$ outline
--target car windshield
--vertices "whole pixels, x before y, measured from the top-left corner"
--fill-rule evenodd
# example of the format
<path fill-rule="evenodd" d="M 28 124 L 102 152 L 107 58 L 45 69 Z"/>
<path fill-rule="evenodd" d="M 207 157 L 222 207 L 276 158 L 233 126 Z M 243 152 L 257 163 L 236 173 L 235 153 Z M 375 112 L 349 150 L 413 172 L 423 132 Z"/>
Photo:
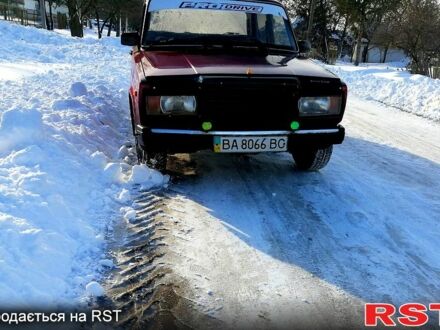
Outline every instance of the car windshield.
<path fill-rule="evenodd" d="M 235 1 L 231 4 L 218 2 L 187 2 L 151 0 L 142 44 L 146 46 L 161 45 L 192 45 L 203 44 L 241 46 L 262 46 L 296 51 L 296 44 L 285 10 L 280 6 L 270 4 L 246 2 L 240 3 Z"/>

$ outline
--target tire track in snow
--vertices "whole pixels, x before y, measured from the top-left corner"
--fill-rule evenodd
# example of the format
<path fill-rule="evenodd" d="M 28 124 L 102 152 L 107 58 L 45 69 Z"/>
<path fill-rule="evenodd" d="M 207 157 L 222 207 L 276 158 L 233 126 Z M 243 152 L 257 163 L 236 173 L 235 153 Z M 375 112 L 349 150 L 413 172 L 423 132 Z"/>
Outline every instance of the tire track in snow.
<path fill-rule="evenodd" d="M 170 253 L 167 241 L 176 237 L 170 237 L 170 226 L 179 226 L 179 220 L 170 214 L 176 210 L 170 210 L 171 205 L 175 205 L 173 194 L 164 190 L 156 191 L 139 191 L 138 196 L 134 201 L 134 207 L 136 211 L 136 218 L 128 223 L 115 230 L 113 253 L 116 264 L 116 268 L 112 273 L 107 284 L 108 299 L 103 303 L 103 307 L 121 310 L 121 320 L 116 326 L 123 329 L 163 329 L 174 328 L 185 329 L 191 327 L 186 323 L 193 323 L 195 319 L 205 319 L 202 315 L 198 314 L 193 307 L 194 302 L 185 297 L 186 284 L 184 280 L 176 276 L 164 256 Z M 212 321 L 204 320 L 204 325 Z"/>
<path fill-rule="evenodd" d="M 115 242 L 114 251 L 114 257 L 116 261 L 116 269 L 113 273 L 107 289 L 112 308 L 122 310 L 122 318 L 118 325 L 123 328 L 141 328 L 144 324 L 152 321 L 157 312 L 157 305 L 160 303 L 157 298 L 157 292 L 167 289 L 160 282 L 168 271 L 160 261 L 164 253 L 163 232 L 168 231 L 161 220 L 162 210 L 162 197 L 160 192 L 145 192 L 139 191 L 138 196 L 135 201 L 136 218 L 118 230 L 119 234 L 114 238 L 122 242 Z"/>

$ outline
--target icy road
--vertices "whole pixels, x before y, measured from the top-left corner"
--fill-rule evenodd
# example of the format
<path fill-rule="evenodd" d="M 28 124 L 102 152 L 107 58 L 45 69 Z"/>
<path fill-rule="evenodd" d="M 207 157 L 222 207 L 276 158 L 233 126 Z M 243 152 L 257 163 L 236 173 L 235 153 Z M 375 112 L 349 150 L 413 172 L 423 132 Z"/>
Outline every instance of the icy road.
<path fill-rule="evenodd" d="M 290 154 L 262 155 L 242 157 L 204 153 L 174 158 L 172 166 L 181 172 L 167 190 L 140 194 L 136 201 L 137 218 L 128 229 L 131 234 L 127 250 L 122 249 L 118 255 L 123 275 L 113 279 L 113 295 L 119 306 L 132 311 L 131 318 L 148 320 L 151 314 L 146 312 L 151 303 L 161 312 L 155 322 L 166 325 L 170 322 L 198 328 L 323 328 L 360 327 L 363 322 L 363 303 L 368 302 L 392 302 L 398 304 L 415 301 L 425 303 L 436 302 L 440 296 L 440 261 L 438 247 L 440 236 L 440 125 L 421 118 L 351 96 L 344 125 L 349 129 L 346 143 L 337 147 L 329 167 L 319 173 L 301 173 L 294 170 Z"/>

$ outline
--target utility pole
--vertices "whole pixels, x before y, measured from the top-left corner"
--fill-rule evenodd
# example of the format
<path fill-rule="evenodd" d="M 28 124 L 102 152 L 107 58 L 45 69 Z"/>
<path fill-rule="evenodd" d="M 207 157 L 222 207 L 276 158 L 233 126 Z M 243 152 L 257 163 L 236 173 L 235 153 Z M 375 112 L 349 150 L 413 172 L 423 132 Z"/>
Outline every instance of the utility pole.
<path fill-rule="evenodd" d="M 316 5 L 316 0 L 311 0 L 310 8 L 310 12 L 308 26 L 306 37 L 307 42 L 308 41 L 312 41 L 310 39 L 310 37 L 312 33 L 314 18 L 315 11 Z"/>
<path fill-rule="evenodd" d="M 45 0 L 39 0 L 39 5 L 41 20 L 42 28 L 47 29 L 46 16 L 46 11 Z"/>

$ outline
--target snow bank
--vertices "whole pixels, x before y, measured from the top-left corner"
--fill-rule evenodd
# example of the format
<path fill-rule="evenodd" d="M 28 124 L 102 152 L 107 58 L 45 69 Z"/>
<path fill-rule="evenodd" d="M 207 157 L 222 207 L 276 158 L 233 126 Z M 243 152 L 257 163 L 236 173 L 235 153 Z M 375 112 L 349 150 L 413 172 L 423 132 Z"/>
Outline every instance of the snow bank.
<path fill-rule="evenodd" d="M 378 101 L 390 106 L 396 107 L 404 111 L 409 112 L 436 121 L 440 121 L 440 81 L 419 75 L 412 75 L 408 72 L 388 64 L 366 64 L 356 67 L 351 64 L 338 63 L 337 65 L 333 66 L 326 65 L 326 68 L 336 74 L 348 84 L 350 91 L 363 98 L 370 100 Z"/>
<path fill-rule="evenodd" d="M 101 272 L 110 265 L 105 250 L 107 237 L 116 221 L 124 221 L 120 209 L 128 204 L 133 184 L 142 184 L 146 189 L 161 185 L 168 180 L 159 173 L 144 166 L 130 166 L 134 151 L 130 146 L 130 122 L 127 106 L 127 90 L 129 73 L 128 50 L 119 45 L 119 40 L 110 37 L 100 41 L 92 38 L 82 40 L 51 32 L 0 22 L 0 38 L 5 46 L 0 48 L 0 144 L 0 307 L 54 307 L 76 305 L 103 294 L 103 289 L 99 284 Z"/>

